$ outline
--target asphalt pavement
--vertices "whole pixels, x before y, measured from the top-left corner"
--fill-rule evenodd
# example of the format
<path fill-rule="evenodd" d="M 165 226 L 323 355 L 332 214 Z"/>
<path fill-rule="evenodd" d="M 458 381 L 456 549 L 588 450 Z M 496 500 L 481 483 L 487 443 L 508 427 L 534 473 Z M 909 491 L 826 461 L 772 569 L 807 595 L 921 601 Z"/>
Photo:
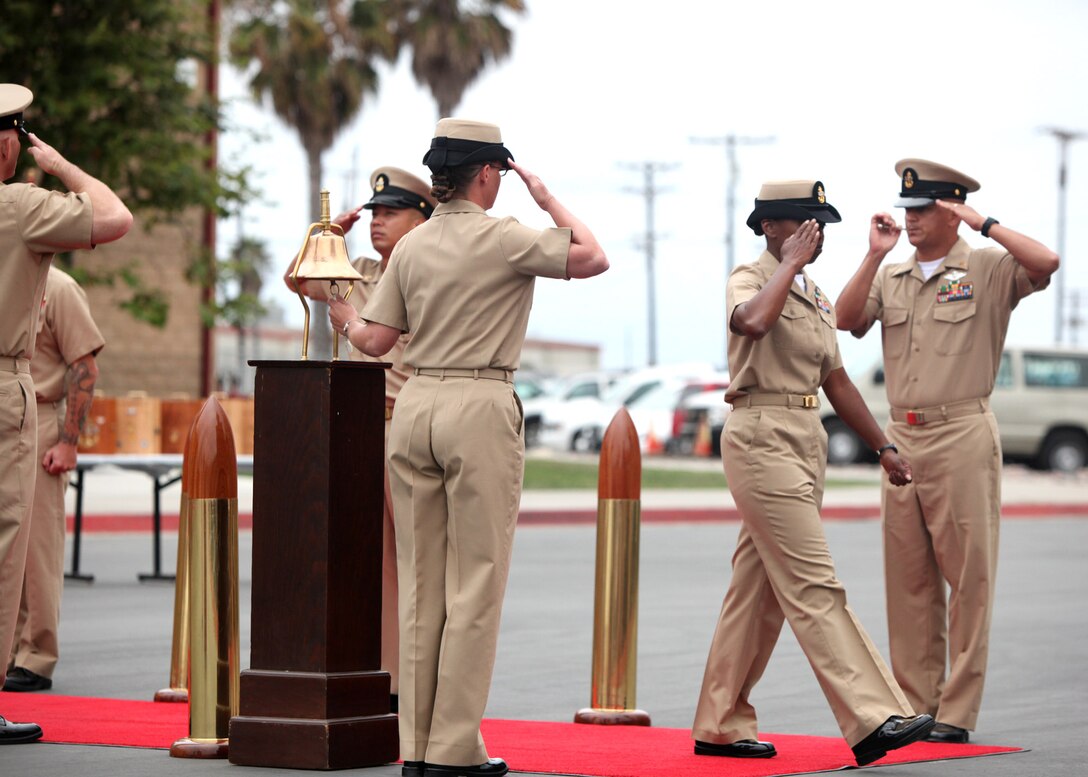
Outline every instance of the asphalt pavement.
<path fill-rule="evenodd" d="M 1025 775 L 1085 775 L 1083 721 L 1088 719 L 1088 577 L 1084 552 L 1088 539 L 1088 473 L 1062 477 L 1009 466 L 1003 484 L 1004 519 L 987 688 L 975 743 L 1021 746 L 1030 752 L 986 758 L 880 767 L 886 777 L 1021 777 Z M 518 528 L 487 717 L 570 721 L 576 711 L 589 704 L 595 533 L 592 523 L 549 525 L 528 523 Z M 50 693 L 149 700 L 168 681 L 173 589 L 169 583 L 137 581 L 150 563 L 149 532 L 122 533 L 90 531 L 83 535 L 82 568 L 96 576 L 92 584 L 70 581 L 65 588 L 61 633 L 62 655 Z M 730 521 L 647 521 L 642 528 L 637 706 L 649 713 L 655 726 L 690 727 L 710 639 L 727 584 L 738 524 Z M 173 759 L 163 750 L 40 744 L 0 747 L 0 774 L 4 777 L 106 777 L 288 774 L 284 770 L 233 766 L 227 762 Z M 763 732 L 840 736 L 835 722 L 804 656 L 787 627 L 753 698 Z M 879 521 L 867 519 L 827 521 L 826 531 L 839 576 L 845 584 L 851 605 L 885 656 L 887 647 Z M 97 512 L 149 513 L 150 481 L 139 473 L 95 473 L 88 481 L 85 505 L 89 524 Z M 862 484 L 828 490 L 827 505 L 873 503 L 880 474 L 870 467 L 830 473 Z M 643 511 L 706 505 L 729 498 L 726 491 L 645 492 Z M 239 542 L 242 664 L 248 667 L 251 531 L 242 531 Z M 595 492 L 526 492 L 523 509 L 579 509 L 596 506 Z M 166 531 L 161 545 L 166 571 L 173 571 L 177 535 Z M 387 777 L 401 773 L 393 765 L 345 772 Z M 239 509 L 243 512 L 250 494 L 244 478 L 239 487 Z M 176 492 L 164 491 L 164 511 L 175 511 Z M 728 763 L 713 763 L 706 773 L 728 775 Z M 713 468 L 720 465 L 705 461 L 682 465 Z"/>

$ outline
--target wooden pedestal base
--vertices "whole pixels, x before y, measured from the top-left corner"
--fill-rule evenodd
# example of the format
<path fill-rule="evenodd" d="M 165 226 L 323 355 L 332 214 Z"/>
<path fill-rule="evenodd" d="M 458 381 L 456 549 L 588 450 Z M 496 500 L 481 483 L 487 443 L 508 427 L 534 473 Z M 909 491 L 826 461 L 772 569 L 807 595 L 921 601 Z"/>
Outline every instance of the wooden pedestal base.
<path fill-rule="evenodd" d="M 396 715 L 388 714 L 367 717 L 315 720 L 293 720 L 240 716 L 231 719 L 231 738 L 238 737 L 238 744 L 232 744 L 229 760 L 232 764 L 326 770 L 374 766 L 395 762 L 398 758 L 398 720 Z"/>

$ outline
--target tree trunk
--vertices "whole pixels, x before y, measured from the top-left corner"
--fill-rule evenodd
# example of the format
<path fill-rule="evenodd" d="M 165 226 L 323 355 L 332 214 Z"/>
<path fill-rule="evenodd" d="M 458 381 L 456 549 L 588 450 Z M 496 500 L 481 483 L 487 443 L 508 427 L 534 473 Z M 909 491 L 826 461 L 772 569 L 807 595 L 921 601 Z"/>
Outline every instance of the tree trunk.
<path fill-rule="evenodd" d="M 328 315 L 328 307 L 325 303 L 312 300 L 308 300 L 311 315 L 308 354 L 309 360 L 330 360 L 332 355 L 332 335 Z M 320 221 L 320 196 L 322 171 L 321 160 L 321 150 L 316 148 L 306 148 L 309 179 L 311 215 L 310 223 Z"/>

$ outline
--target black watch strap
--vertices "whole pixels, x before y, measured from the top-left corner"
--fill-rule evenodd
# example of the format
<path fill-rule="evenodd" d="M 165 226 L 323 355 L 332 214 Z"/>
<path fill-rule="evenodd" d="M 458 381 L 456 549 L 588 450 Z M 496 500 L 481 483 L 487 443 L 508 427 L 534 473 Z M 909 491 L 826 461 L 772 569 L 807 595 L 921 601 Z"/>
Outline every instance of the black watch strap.
<path fill-rule="evenodd" d="M 991 217 L 987 217 L 984 222 L 980 230 L 981 235 L 984 237 L 989 237 L 989 232 L 992 226 L 1001 223 L 995 219 Z"/>
<path fill-rule="evenodd" d="M 877 449 L 876 453 L 879 458 L 885 450 L 891 450 L 898 454 L 898 450 L 897 446 L 893 443 L 890 442 Z"/>

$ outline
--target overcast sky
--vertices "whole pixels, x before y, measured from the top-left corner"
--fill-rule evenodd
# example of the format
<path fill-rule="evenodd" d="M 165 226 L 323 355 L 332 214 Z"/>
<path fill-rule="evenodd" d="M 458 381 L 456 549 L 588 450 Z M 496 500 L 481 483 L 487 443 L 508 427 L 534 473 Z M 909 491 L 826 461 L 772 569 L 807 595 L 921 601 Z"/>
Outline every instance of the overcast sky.
<path fill-rule="evenodd" d="M 606 275 L 580 281 L 539 280 L 528 336 L 601 345 L 604 367 L 643 366 L 648 354 L 644 203 L 641 173 L 626 166 L 649 161 L 676 166 L 657 175 L 656 265 L 658 362 L 705 361 L 724 364 L 724 296 L 727 169 L 723 147 L 691 143 L 692 137 L 773 137 L 773 142 L 739 147 L 735 241 L 736 263 L 753 262 L 764 244 L 743 224 L 763 180 L 812 177 L 821 180 L 844 221 L 827 228 L 824 253 L 808 271 L 833 300 L 865 255 L 869 216 L 891 207 L 900 187 L 893 166 L 902 157 L 921 157 L 945 163 L 979 179 L 983 188 L 968 199 L 980 212 L 1057 248 L 1059 144 L 1045 126 L 1088 132 L 1088 4 L 1077 0 L 916 2 L 740 2 L 677 0 L 664 4 L 528 0 L 529 14 L 509 18 L 515 34 L 513 56 L 489 70 L 469 89 L 456 115 L 498 123 L 515 158 L 542 176 L 553 192 L 596 233 L 612 263 Z M 226 132 L 221 138 L 221 157 L 255 165 L 263 201 L 248 208 L 243 220 L 220 224 L 221 255 L 240 232 L 264 238 L 276 259 L 265 293 L 285 308 L 292 323 L 302 324 L 301 304 L 277 280 L 309 223 L 306 162 L 296 136 L 270 112 L 251 105 L 239 77 L 225 65 L 221 83 L 231 123 L 264 131 L 261 141 Z M 369 171 L 387 163 L 427 176 L 421 160 L 433 134 L 437 110 L 429 92 L 415 84 L 404 56 L 395 67 L 383 69 L 380 90 L 324 158 L 324 184 L 331 192 L 334 212 L 369 199 Z M 1069 144 L 1068 212 L 1063 268 L 1067 297 L 1080 292 L 1080 313 L 1088 318 L 1088 139 Z M 1008 342 L 1018 345 L 1054 342 L 1056 283 L 1024 302 L 1013 315 Z M 535 227 L 551 226 L 513 173 L 504 182 L 493 215 L 511 215 Z M 880 353 L 878 328 L 862 341 L 840 334 L 846 364 L 855 374 Z M 372 255 L 364 220 L 348 237 L 352 255 Z M 887 261 L 904 260 L 911 251 L 904 235 Z M 991 243 L 963 226 L 960 233 L 974 246 Z M 1080 330 L 1080 343 L 1088 346 L 1088 323 Z"/>

